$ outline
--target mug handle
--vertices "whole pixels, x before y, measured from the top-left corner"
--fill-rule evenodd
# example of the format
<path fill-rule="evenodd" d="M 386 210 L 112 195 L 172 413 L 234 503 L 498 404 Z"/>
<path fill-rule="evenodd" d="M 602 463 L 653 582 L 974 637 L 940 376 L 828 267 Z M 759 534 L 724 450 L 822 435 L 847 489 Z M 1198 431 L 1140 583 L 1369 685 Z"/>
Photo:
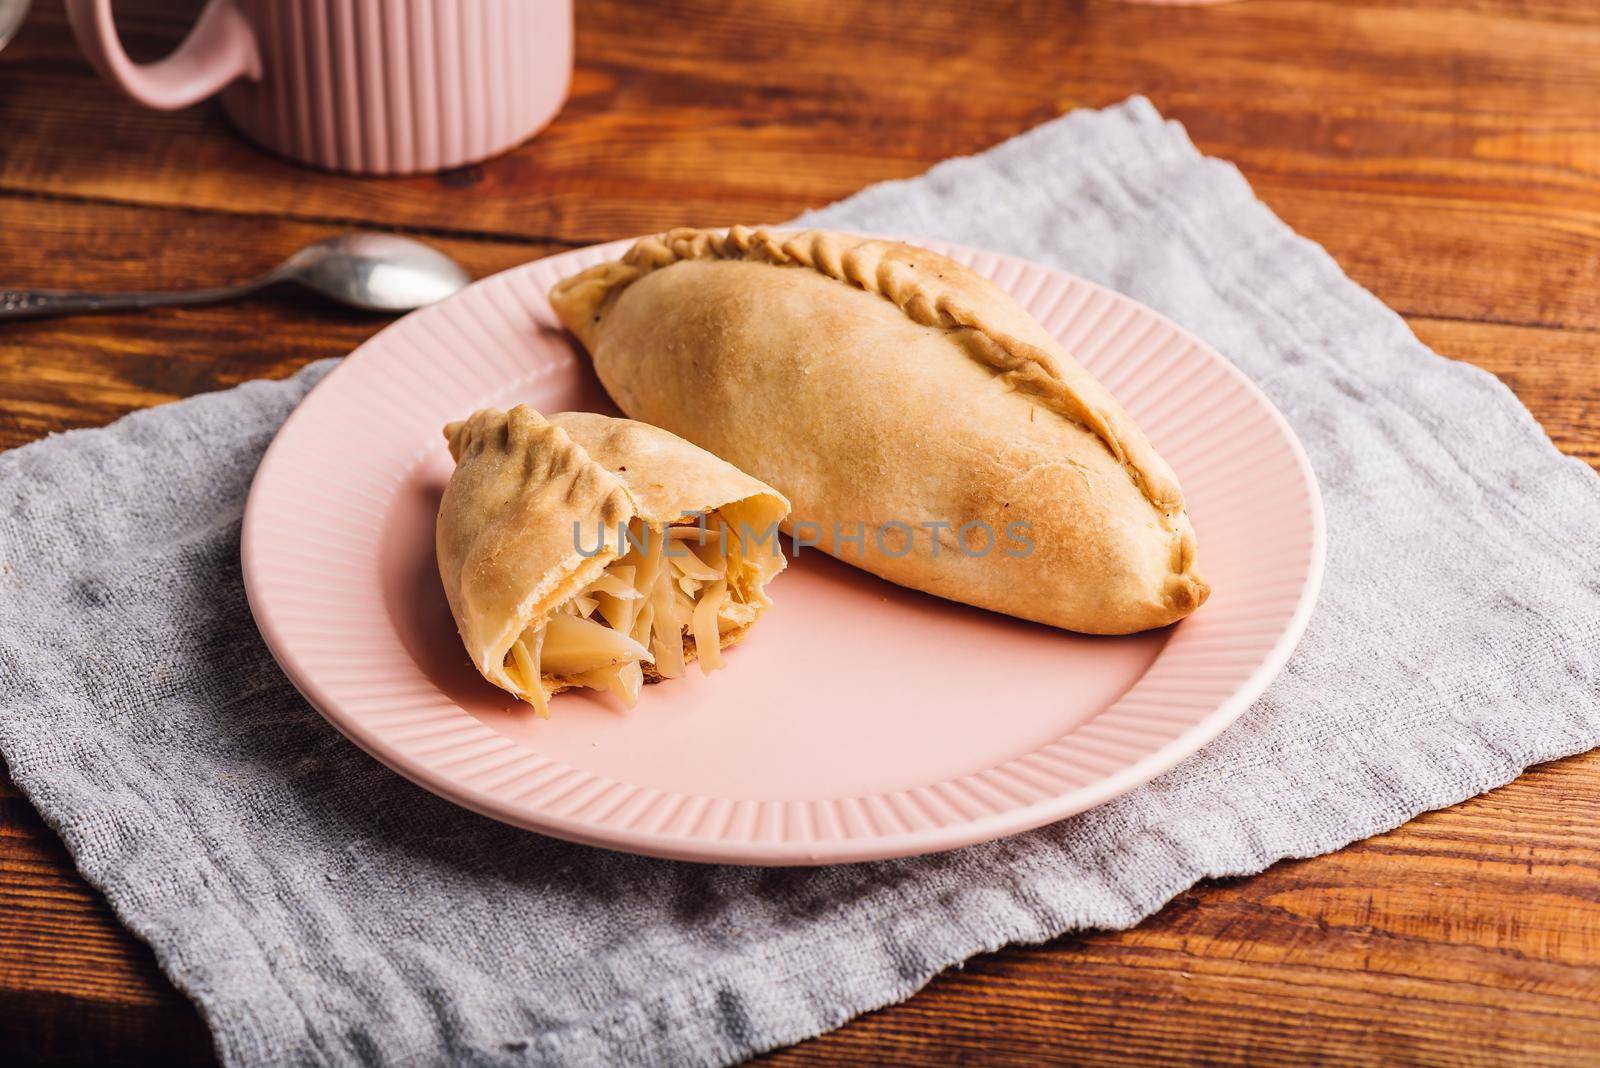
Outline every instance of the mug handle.
<path fill-rule="evenodd" d="M 216 93 L 240 77 L 260 80 L 261 62 L 255 34 L 233 0 L 211 0 L 184 41 L 169 56 L 146 65 L 133 62 L 123 48 L 115 26 L 111 0 L 66 0 L 66 10 L 75 36 L 93 66 L 104 79 L 139 103 L 158 110 L 172 110 L 192 105 Z"/>

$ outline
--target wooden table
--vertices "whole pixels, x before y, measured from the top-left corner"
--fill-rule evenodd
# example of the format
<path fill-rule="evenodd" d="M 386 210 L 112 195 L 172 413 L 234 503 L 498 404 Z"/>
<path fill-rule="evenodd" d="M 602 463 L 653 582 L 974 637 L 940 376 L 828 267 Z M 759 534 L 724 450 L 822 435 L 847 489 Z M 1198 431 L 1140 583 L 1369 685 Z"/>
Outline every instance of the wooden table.
<path fill-rule="evenodd" d="M 1600 3 L 1584 0 L 1263 0 L 1210 9 L 1141 8 L 1096 0 L 827 0 L 580 0 L 578 68 L 571 103 L 549 131 L 503 160 L 431 178 L 361 181 L 299 170 L 242 145 L 209 107 L 158 115 L 119 100 L 95 81 L 75 50 L 56 0 L 45 0 L 0 62 L 0 282 L 81 287 L 174 287 L 252 274 L 306 241 L 349 226 L 382 226 L 425 235 L 483 274 L 558 250 L 673 225 L 779 220 L 879 180 L 914 175 L 945 156 L 978 151 L 1072 107 L 1104 105 L 1143 91 L 1210 153 L 1238 162 L 1265 201 L 1407 319 L 1427 344 L 1501 375 L 1570 454 L 1600 461 Z M 1503 789 L 1322 859 L 1284 863 L 1255 878 L 1196 887 L 1132 932 L 1074 936 L 990 955 L 937 979 L 919 996 L 769 1059 L 784 1064 L 1249 1062 L 1577 1063 L 1600 1056 L 1600 753 L 1543 766 Z M 208 1039 L 196 1013 L 76 873 L 58 840 L 0 775 L 0 1060 L 174 1064 L 208 1061 Z M 0 328 L 0 448 L 256 377 L 285 375 L 311 359 L 344 353 L 382 324 L 372 318 L 279 295 L 225 307 L 43 321 Z M 124 0 L 118 8 L 136 50 L 153 57 L 175 41 L 193 3 Z"/>

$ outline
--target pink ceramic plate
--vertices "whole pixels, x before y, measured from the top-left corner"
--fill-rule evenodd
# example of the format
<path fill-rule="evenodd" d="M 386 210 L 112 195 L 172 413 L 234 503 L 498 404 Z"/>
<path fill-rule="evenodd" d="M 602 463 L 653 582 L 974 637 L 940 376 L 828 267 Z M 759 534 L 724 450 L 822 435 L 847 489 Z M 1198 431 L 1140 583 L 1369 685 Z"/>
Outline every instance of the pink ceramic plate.
<path fill-rule="evenodd" d="M 1206 345 L 1131 299 L 1053 270 L 991 253 L 924 242 L 990 277 L 1014 295 L 1120 398 L 1181 477 L 1214 596 L 1193 618 L 1165 631 L 1114 639 L 1071 635 L 903 590 L 815 553 L 805 554 L 771 585 L 775 605 L 719 672 L 648 688 L 631 712 L 573 691 L 554 700 L 552 719 L 540 720 L 474 673 L 456 635 L 434 565 L 434 514 L 451 465 L 439 428 L 479 407 L 526 401 L 543 410 L 612 409 L 544 297 L 554 281 L 622 252 L 628 241 L 558 255 L 502 273 L 382 331 L 325 378 L 287 422 L 261 464 L 246 510 L 242 560 L 251 607 L 271 650 L 306 698 L 359 746 L 424 787 L 481 813 L 549 835 L 626 851 L 692 860 L 757 864 L 824 864 L 943 850 L 1019 832 L 1087 809 L 1154 777 L 1218 734 L 1264 689 L 1302 632 L 1320 582 L 1324 532 L 1313 474 L 1289 427 L 1255 386 Z"/>

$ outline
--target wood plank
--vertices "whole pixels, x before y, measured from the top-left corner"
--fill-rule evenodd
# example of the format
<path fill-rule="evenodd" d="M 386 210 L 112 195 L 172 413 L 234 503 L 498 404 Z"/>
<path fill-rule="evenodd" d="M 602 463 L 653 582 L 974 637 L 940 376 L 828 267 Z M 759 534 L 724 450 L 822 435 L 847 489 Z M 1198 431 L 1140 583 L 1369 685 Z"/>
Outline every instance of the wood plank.
<path fill-rule="evenodd" d="M 977 151 L 1076 105 L 1102 105 L 1142 90 L 1187 127 L 1203 149 L 1237 162 L 1271 205 L 1403 313 L 1600 329 L 1600 305 L 1583 297 L 1600 282 L 1600 258 L 1586 254 L 1600 230 L 1600 72 L 1587 58 L 1600 48 L 1600 8 L 1577 3 L 1434 2 L 1424 5 L 1266 0 L 1205 10 L 1154 9 L 1109 2 L 1063 5 L 928 0 L 913 25 L 871 0 L 819 6 L 794 0 L 660 7 L 601 0 L 580 11 L 579 70 L 570 107 L 545 134 L 502 160 L 451 175 L 366 181 L 309 172 L 265 156 L 230 136 L 213 108 L 161 115 L 134 107 L 93 82 L 57 12 L 42 10 L 0 61 L 10 80 L 0 103 L 0 189 L 117 200 L 585 243 L 675 225 L 779 220 L 880 179 L 909 176 L 948 156 Z M 147 53 L 160 53 L 182 26 L 176 17 L 129 18 L 128 36 Z"/>
<path fill-rule="evenodd" d="M 0 448 L 21 444 L 53 430 L 103 424 L 131 410 L 260 377 L 281 377 L 317 358 L 343 355 L 389 321 L 288 290 L 244 302 L 215 307 L 109 314 L 7 324 L 0 346 Z M 119 288 L 176 286 L 251 276 L 306 243 L 338 229 L 307 222 L 0 195 L 0 229 L 10 244 L 3 280 L 26 277 L 33 285 Z M 1410 321 L 1423 341 L 1448 356 L 1467 359 L 1500 376 L 1513 388 L 1564 450 L 1600 465 L 1600 438 L 1592 427 L 1600 405 L 1600 331 L 1560 330 L 1415 316 Z M 491 273 L 564 248 L 552 242 L 432 237 L 431 241 L 457 258 L 476 276 Z M 1325 222 L 1358 216 L 1358 204 L 1331 198 L 1325 205 Z M 1377 258 L 1344 263 L 1357 280 L 1381 266 Z M 1386 247 L 1398 250 L 1416 238 L 1408 231 L 1383 237 Z M 1600 304 L 1572 289 L 1572 302 L 1586 301 L 1600 316 Z M 1464 282 L 1459 291 L 1464 301 L 1481 293 Z M 1413 287 L 1420 302 L 1432 290 L 1419 280 Z M 151 247 L 164 249 L 158 261 L 147 258 Z M 1552 252 L 1549 258 L 1562 263 L 1573 257 Z"/>
<path fill-rule="evenodd" d="M 188 1065 L 213 1063 L 210 1035 L 193 1006 L 160 972 L 151 950 L 121 927 L 105 900 L 75 872 L 65 848 L 20 794 L 0 762 L 0 978 L 0 1064 Z"/>
<path fill-rule="evenodd" d="M 1407 321 L 1420 339 L 1441 355 L 1467 361 L 1499 377 L 1520 398 L 1562 451 L 1600 469 L 1600 439 L 1595 418 L 1600 414 L 1600 332 L 1544 329 L 1413 317 Z"/>
<path fill-rule="evenodd" d="M 287 288 L 228 305 L 32 320 L 5 324 L 0 346 L 0 448 L 15 446 L 55 430 L 101 425 L 133 410 L 253 379 L 283 377 L 315 359 L 344 355 L 391 319 L 345 308 L 302 291 Z M 0 230 L 9 242 L 0 284 L 25 278 L 31 286 L 116 289 L 180 287 L 247 278 L 266 269 L 301 246 L 343 229 L 307 222 L 0 195 Z M 476 277 L 548 254 L 559 247 L 548 242 L 429 237 L 430 242 L 456 258 Z"/>
<path fill-rule="evenodd" d="M 1589 220 L 1579 215 L 1443 197 L 1423 199 L 1392 194 L 1318 189 L 1299 184 L 1281 185 L 1278 179 L 1257 179 L 1257 192 L 1292 228 L 1322 245 L 1352 278 L 1403 315 L 1595 331 L 1600 328 L 1600 303 L 1592 295 L 1600 289 L 1600 257 L 1593 253 L 1600 240 L 1600 214 Z"/>

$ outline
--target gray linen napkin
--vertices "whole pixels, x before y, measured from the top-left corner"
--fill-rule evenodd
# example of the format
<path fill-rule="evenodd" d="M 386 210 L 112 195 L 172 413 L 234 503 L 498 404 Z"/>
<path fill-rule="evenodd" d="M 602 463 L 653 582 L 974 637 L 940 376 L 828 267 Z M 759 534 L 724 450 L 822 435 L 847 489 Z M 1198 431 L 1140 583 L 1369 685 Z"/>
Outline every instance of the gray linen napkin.
<path fill-rule="evenodd" d="M 251 472 L 274 430 L 328 366 L 133 415 L 104 430 L 71 433 L 0 455 L 0 746 L 18 783 L 69 845 L 79 866 L 204 1011 L 227 1063 L 722 1063 L 812 1035 L 911 993 L 942 967 L 1011 941 L 1039 941 L 1073 928 L 1130 926 L 1202 877 L 1253 873 L 1284 857 L 1319 854 L 1508 781 L 1527 765 L 1600 745 L 1600 480 L 1583 464 L 1560 457 L 1515 397 L 1490 376 L 1426 351 L 1403 323 L 1260 205 L 1232 166 L 1202 158 L 1178 128 L 1140 98 L 1103 112 L 1076 112 L 974 158 L 949 161 L 919 179 L 876 186 L 803 222 L 946 239 L 1003 250 L 1103 281 L 1168 313 L 1234 359 L 1281 407 L 1307 446 L 1325 494 L 1331 552 L 1322 600 L 1300 649 L 1270 691 L 1220 740 L 1160 779 L 1095 811 L 1027 835 L 942 856 L 817 870 L 715 868 L 634 858 L 545 839 L 467 813 L 403 781 L 341 739 L 287 684 L 253 630 L 238 574 L 238 529 Z"/>

